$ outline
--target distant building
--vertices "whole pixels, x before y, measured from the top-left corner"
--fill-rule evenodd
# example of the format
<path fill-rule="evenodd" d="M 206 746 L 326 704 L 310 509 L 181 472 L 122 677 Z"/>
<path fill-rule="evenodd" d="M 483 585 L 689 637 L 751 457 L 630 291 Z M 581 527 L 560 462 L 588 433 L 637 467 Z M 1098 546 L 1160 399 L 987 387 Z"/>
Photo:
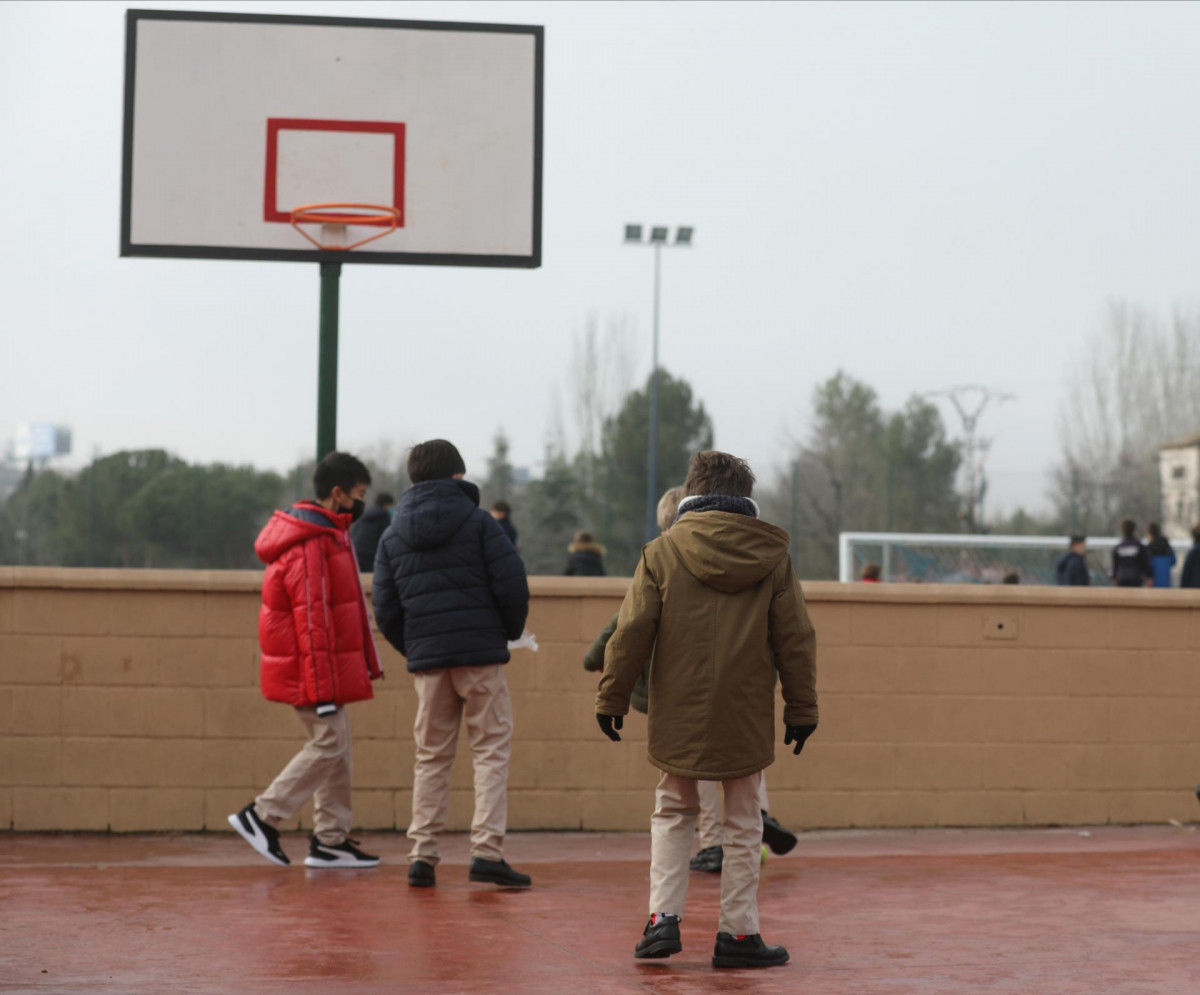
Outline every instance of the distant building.
<path fill-rule="evenodd" d="M 1200 433 L 1159 446 L 1160 487 L 1162 496 L 1161 523 L 1164 534 L 1170 538 L 1188 538 L 1192 527 L 1200 522 Z"/>

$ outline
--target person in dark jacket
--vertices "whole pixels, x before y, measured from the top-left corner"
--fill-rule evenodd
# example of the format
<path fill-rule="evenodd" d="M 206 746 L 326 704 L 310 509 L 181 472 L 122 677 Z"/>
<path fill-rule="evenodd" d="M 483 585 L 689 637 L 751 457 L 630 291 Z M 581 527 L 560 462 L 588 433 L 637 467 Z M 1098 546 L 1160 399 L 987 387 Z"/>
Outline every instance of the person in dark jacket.
<path fill-rule="evenodd" d="M 1143 587 L 1154 577 L 1147 549 L 1136 536 L 1136 524 L 1130 517 L 1121 521 L 1122 538 L 1114 548 L 1112 554 L 1112 579 L 1118 587 Z"/>
<path fill-rule="evenodd" d="M 372 572 L 379 543 L 391 520 L 396 498 L 385 492 L 378 495 L 374 503 L 351 528 L 351 535 L 360 572 Z"/>
<path fill-rule="evenodd" d="M 519 550 L 518 541 L 518 532 L 511 518 L 511 506 L 505 500 L 498 500 L 492 503 L 490 511 L 491 516 L 496 520 L 512 544 L 514 548 Z"/>
<path fill-rule="evenodd" d="M 1171 588 L 1171 572 L 1177 561 L 1176 555 L 1169 541 L 1162 534 L 1159 524 L 1151 521 L 1147 526 L 1148 541 L 1146 548 L 1151 563 L 1153 586 L 1157 588 Z"/>
<path fill-rule="evenodd" d="M 1193 540 L 1193 547 L 1186 555 L 1180 578 L 1180 588 L 1200 588 L 1200 524 L 1192 528 L 1191 533 Z"/>
<path fill-rule="evenodd" d="M 603 560 L 605 553 L 604 547 L 594 541 L 590 533 L 581 531 L 575 534 L 573 542 L 568 546 L 568 557 L 564 571 L 565 576 L 606 576 Z"/>
<path fill-rule="evenodd" d="M 1059 558 L 1055 565 L 1056 577 L 1057 586 L 1090 586 L 1090 572 L 1086 563 L 1086 536 L 1076 534 L 1071 536 L 1068 551 Z"/>
<path fill-rule="evenodd" d="M 502 847 L 506 829 L 508 767 L 513 729 L 512 707 L 502 665 L 510 660 L 507 643 L 522 636 L 530 596 L 523 563 L 497 521 L 479 507 L 479 488 L 464 479 L 465 465 L 456 447 L 444 440 L 432 440 L 412 448 L 406 469 L 413 486 L 402 495 L 395 516 L 381 542 L 375 560 L 373 595 L 377 626 L 389 643 L 407 657 L 407 669 L 414 674 L 418 703 L 414 729 L 416 745 L 412 819 L 407 834 L 412 841 L 408 884 L 417 887 L 433 886 L 439 856 L 438 835 L 446 826 L 453 759 L 460 725 L 465 718 L 475 773 L 475 810 L 472 825 L 469 879 L 514 887 L 529 887 L 531 878 L 512 869 L 503 859 Z"/>

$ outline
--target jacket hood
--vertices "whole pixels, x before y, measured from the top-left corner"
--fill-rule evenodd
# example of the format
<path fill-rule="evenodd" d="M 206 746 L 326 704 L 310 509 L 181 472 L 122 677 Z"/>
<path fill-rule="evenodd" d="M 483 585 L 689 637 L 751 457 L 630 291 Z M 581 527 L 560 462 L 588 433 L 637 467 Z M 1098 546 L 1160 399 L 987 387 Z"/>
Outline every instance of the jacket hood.
<path fill-rule="evenodd" d="M 351 515 L 331 512 L 312 502 L 302 502 L 285 511 L 276 510 L 256 540 L 254 548 L 257 556 L 265 564 L 273 563 L 294 545 L 322 534 L 336 534 L 349 528 Z"/>
<path fill-rule="evenodd" d="M 789 538 L 785 531 L 765 522 L 742 514 L 718 511 L 692 513 L 678 520 L 662 540 L 670 544 L 688 571 L 704 584 L 724 593 L 737 593 L 755 585 L 771 574 L 788 554 Z"/>
<path fill-rule="evenodd" d="M 445 544 L 459 529 L 479 505 L 479 488 L 466 480 L 444 478 L 416 484 L 401 496 L 393 523 L 406 543 L 415 549 L 433 548 Z"/>

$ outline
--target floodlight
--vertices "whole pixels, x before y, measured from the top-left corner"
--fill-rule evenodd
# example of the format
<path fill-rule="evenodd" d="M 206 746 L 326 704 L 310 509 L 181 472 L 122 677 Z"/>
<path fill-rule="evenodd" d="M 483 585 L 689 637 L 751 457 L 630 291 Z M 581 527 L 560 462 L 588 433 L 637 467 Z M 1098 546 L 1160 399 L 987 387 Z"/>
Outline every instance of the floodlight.
<path fill-rule="evenodd" d="M 675 245 L 689 246 L 692 240 L 694 228 L 690 226 L 680 226 L 677 230 L 676 240 Z"/>
<path fill-rule="evenodd" d="M 666 243 L 668 239 L 669 231 L 668 227 L 662 227 L 656 226 L 651 228 L 650 239 L 650 243 Z"/>
<path fill-rule="evenodd" d="M 640 243 L 642 239 L 642 225 L 638 224 L 625 224 L 625 242 Z"/>

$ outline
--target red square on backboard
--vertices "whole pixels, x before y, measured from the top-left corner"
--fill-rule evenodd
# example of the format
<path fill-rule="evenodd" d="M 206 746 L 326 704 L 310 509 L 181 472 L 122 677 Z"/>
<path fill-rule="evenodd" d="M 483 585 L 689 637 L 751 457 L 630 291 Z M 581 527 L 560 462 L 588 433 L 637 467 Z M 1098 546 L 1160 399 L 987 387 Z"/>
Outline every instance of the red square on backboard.
<path fill-rule="evenodd" d="M 392 206 L 399 211 L 397 227 L 403 227 L 405 222 L 404 198 L 405 186 L 405 124 L 392 122 L 354 121 L 286 118 L 268 118 L 264 190 L 264 221 L 291 224 L 291 210 L 281 210 L 277 202 L 278 145 L 280 130 L 376 133 L 391 134 L 394 139 L 394 181 Z"/>

